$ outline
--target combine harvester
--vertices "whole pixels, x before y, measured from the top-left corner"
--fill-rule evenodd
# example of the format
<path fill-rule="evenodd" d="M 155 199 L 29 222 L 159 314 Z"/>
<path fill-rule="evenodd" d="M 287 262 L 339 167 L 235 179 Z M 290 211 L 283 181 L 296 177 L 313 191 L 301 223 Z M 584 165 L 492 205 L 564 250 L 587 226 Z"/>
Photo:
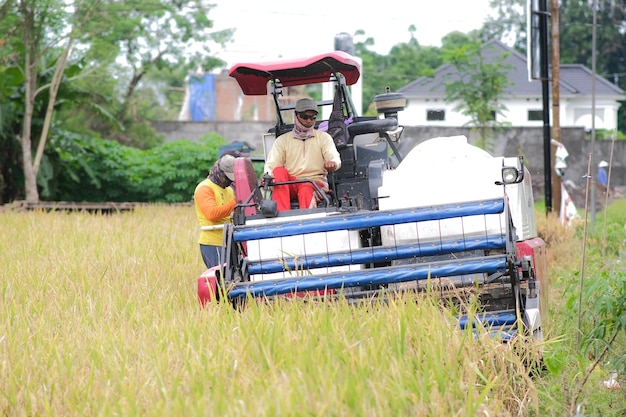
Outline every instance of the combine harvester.
<path fill-rule="evenodd" d="M 235 167 L 235 186 L 238 203 L 233 214 L 233 223 L 224 226 L 223 267 L 208 269 L 198 278 L 198 295 L 201 303 L 227 301 L 237 306 L 253 298 L 264 298 L 304 296 L 308 299 L 332 299 L 340 297 L 351 302 L 380 299 L 397 293 L 420 292 L 434 287 L 451 302 L 478 296 L 481 313 L 471 319 L 461 313 L 458 324 L 464 328 L 478 320 L 505 339 L 521 333 L 542 341 L 542 320 L 545 310 L 546 278 L 545 243 L 537 236 L 531 180 L 521 157 L 496 157 L 468 143 L 464 136 L 429 139 L 414 147 L 402 143 L 398 114 L 407 102 L 401 94 L 387 92 L 376 97 L 374 101 L 380 117 L 359 117 L 351 101 L 349 86 L 357 82 L 360 75 L 359 65 L 351 55 L 336 51 L 306 59 L 254 64 L 237 64 L 228 73 L 236 79 L 245 95 L 273 95 L 278 122 L 263 138 L 266 155 L 275 137 L 292 129 L 293 103 L 284 99 L 283 90 L 292 86 L 325 83 L 333 88 L 335 99 L 318 101 L 318 105 L 340 110 L 347 125 L 348 140 L 336 141 L 342 160 L 341 169 L 329 175 L 330 193 L 321 192 L 318 207 L 277 212 L 274 204 L 267 196 L 271 191 L 270 180 L 261 186 L 248 158 L 238 158 Z"/>

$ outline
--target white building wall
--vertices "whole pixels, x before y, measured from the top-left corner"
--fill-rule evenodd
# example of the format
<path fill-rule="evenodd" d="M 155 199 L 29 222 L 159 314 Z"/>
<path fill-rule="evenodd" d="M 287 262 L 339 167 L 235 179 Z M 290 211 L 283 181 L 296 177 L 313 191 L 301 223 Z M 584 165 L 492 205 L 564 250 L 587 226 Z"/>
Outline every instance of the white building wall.
<path fill-rule="evenodd" d="M 402 121 L 403 125 L 427 126 L 458 127 L 466 125 L 470 119 L 453 110 L 455 105 L 447 103 L 441 98 L 418 99 L 408 97 L 407 107 L 402 113 Z M 539 127 L 543 125 L 543 120 L 528 120 L 528 110 L 543 111 L 543 99 L 536 97 L 517 97 L 503 101 L 508 110 L 503 112 L 503 116 L 498 116 L 498 122 L 506 122 L 516 127 Z M 567 127 L 584 126 L 586 130 L 591 130 L 591 103 L 590 98 L 562 98 L 560 104 L 560 124 Z M 596 99 L 596 114 L 595 128 L 612 130 L 617 129 L 617 115 L 619 102 L 609 99 Z M 428 110 L 445 110 L 445 120 L 427 120 L 427 114 Z M 552 120 L 552 103 L 550 102 L 550 116 Z"/>
<path fill-rule="evenodd" d="M 528 127 L 539 127 L 543 125 L 543 120 L 528 120 L 528 111 L 537 111 L 541 112 L 543 107 L 542 101 L 536 98 L 521 98 L 517 98 L 506 100 L 504 104 L 508 110 L 503 112 L 504 117 L 498 119 L 498 122 L 505 122 L 509 123 L 513 126 Z"/>
<path fill-rule="evenodd" d="M 407 101 L 407 106 L 402 113 L 402 123 L 406 125 L 413 125 L 420 126 L 425 125 L 432 126 L 453 127 L 462 126 L 469 122 L 468 118 L 459 113 L 454 111 L 455 105 L 447 103 L 442 99 L 409 99 Z M 427 120 L 427 112 L 430 110 L 445 110 L 445 120 Z"/>
<path fill-rule="evenodd" d="M 442 121 L 428 122 L 426 119 L 426 113 L 427 109 L 444 109 L 446 112 L 446 116 L 450 111 L 451 107 L 442 100 L 440 99 L 430 99 L 424 100 L 407 98 L 407 106 L 403 111 L 401 116 L 402 118 L 402 123 L 408 125 L 431 125 L 443 126 Z"/>
<path fill-rule="evenodd" d="M 591 124 L 592 106 L 590 99 L 575 98 L 577 99 L 568 99 L 562 100 L 561 105 L 562 112 L 565 115 L 561 124 L 564 126 L 584 126 L 588 131 L 592 128 Z M 595 105 L 595 129 L 602 129 L 612 130 L 617 128 L 617 117 L 618 107 L 615 101 L 606 99 L 600 100 L 597 99 Z"/>

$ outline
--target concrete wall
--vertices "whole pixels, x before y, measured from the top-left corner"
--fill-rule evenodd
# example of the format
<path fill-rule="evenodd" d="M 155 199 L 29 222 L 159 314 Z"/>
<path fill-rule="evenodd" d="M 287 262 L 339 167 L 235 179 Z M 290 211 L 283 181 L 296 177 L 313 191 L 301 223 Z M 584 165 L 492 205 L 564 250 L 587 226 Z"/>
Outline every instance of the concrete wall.
<path fill-rule="evenodd" d="M 153 122 L 153 126 L 159 134 L 164 136 L 166 142 L 184 139 L 195 141 L 204 136 L 210 133 L 216 133 L 225 138 L 230 142 L 245 141 L 254 147 L 258 147 L 262 150 L 262 134 L 272 127 L 274 123 L 268 122 L 196 122 L 163 121 L 159 122 Z"/>
<path fill-rule="evenodd" d="M 153 125 L 160 134 L 164 135 L 166 141 L 184 139 L 195 140 L 211 132 L 215 132 L 231 142 L 244 141 L 257 149 L 262 150 L 262 134 L 274 125 L 269 122 L 208 122 L 204 123 L 184 122 L 158 122 Z M 525 163 L 533 177 L 533 186 L 535 195 L 544 196 L 544 188 L 543 127 L 505 128 L 495 136 L 489 151 L 494 155 L 511 156 L 522 155 L 525 159 Z M 591 143 L 585 136 L 584 128 L 562 128 L 562 141 L 569 153 L 567 160 L 568 168 L 563 179 L 573 186 L 585 188 L 585 176 L 591 151 Z M 407 126 L 402 136 L 402 140 L 411 140 L 417 144 L 427 139 L 442 136 L 466 135 L 472 144 L 476 141 L 476 135 L 471 134 L 469 128 L 436 127 L 430 126 Z M 621 187 L 626 185 L 626 140 L 615 141 L 613 156 L 613 166 L 611 172 L 611 185 Z M 595 179 L 598 162 L 602 160 L 610 161 L 611 141 L 596 140 L 594 148 L 594 165 L 591 169 L 591 175 Z"/>
<path fill-rule="evenodd" d="M 490 152 L 495 155 L 511 156 L 522 155 L 533 179 L 533 189 L 535 196 L 544 196 L 544 153 L 543 128 L 507 128 L 498 133 L 491 145 Z M 591 150 L 591 142 L 587 139 L 583 128 L 562 128 L 562 141 L 569 154 L 566 160 L 568 167 L 562 180 L 572 187 L 585 188 L 586 184 L 586 176 Z M 469 128 L 441 128 L 422 126 L 406 127 L 402 137 L 406 140 L 410 138 L 420 142 L 429 138 L 444 136 L 464 135 L 468 137 L 470 142 L 474 143 L 477 138 L 475 134 L 471 134 Z M 613 165 L 611 171 L 611 186 L 626 187 L 626 140 L 615 141 L 613 152 Z M 594 144 L 594 166 L 590 168 L 592 178 L 596 178 L 597 164 L 602 160 L 610 161 L 612 142 L 596 140 Z"/>

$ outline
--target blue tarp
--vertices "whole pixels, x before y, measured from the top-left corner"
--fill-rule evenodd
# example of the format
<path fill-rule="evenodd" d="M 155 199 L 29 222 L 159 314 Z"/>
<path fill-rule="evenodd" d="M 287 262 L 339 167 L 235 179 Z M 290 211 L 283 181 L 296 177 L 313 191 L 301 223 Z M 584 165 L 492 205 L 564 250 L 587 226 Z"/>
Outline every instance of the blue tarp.
<path fill-rule="evenodd" d="M 219 147 L 219 155 L 222 156 L 225 152 L 233 150 L 244 154 L 248 154 L 256 149 L 252 147 L 246 142 L 240 141 L 236 141 L 226 145 Z"/>
<path fill-rule="evenodd" d="M 216 105 L 215 80 L 215 74 L 205 74 L 201 76 L 191 76 L 189 79 L 189 109 L 191 121 L 197 122 L 210 121 L 215 121 L 216 119 L 215 111 Z"/>

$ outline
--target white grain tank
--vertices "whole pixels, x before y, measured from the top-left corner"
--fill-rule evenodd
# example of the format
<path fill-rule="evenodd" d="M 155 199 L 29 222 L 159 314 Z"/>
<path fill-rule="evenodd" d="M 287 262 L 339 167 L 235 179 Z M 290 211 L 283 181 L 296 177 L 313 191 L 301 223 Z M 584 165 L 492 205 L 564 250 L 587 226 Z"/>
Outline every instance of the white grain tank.
<path fill-rule="evenodd" d="M 382 185 L 378 190 L 380 210 L 386 210 L 468 202 L 503 197 L 503 186 L 495 183 L 502 180 L 502 166 L 519 166 L 519 159 L 515 157 L 495 157 L 483 150 L 468 143 L 465 136 L 435 138 L 425 141 L 412 149 L 396 169 L 383 172 Z M 418 239 L 422 242 L 444 238 L 469 237 L 502 230 L 503 215 L 495 215 L 485 219 L 464 219 L 460 218 L 412 224 L 382 227 L 383 245 L 395 245 L 412 242 Z M 509 199 L 513 223 L 517 229 L 517 241 L 526 240 L 537 236 L 531 180 L 530 173 L 526 169 L 522 183 L 505 186 Z"/>

